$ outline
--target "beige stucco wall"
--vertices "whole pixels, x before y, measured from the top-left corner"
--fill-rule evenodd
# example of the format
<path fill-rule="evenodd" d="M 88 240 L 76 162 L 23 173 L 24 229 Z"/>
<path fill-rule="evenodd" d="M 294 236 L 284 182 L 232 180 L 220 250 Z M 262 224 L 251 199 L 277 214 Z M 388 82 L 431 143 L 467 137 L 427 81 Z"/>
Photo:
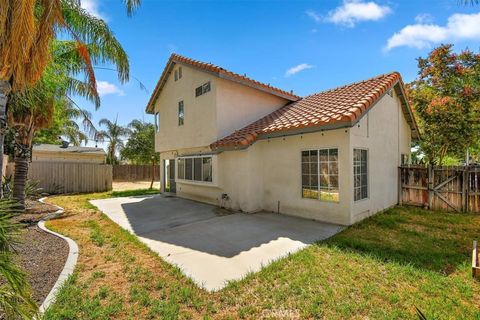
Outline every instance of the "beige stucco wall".
<path fill-rule="evenodd" d="M 173 71 L 179 68 L 177 64 L 169 77 L 155 104 L 155 112 L 160 112 L 160 130 L 156 134 L 155 145 L 156 151 L 160 152 L 174 150 L 196 147 L 208 146 L 212 142 L 217 140 L 216 111 L 216 77 L 207 73 L 182 65 L 182 78 L 174 82 Z M 195 88 L 209 81 L 211 84 L 211 91 L 198 97 L 195 97 Z M 184 112 L 185 114 L 184 125 L 178 126 L 178 103 L 184 100 Z"/>
<path fill-rule="evenodd" d="M 287 100 L 246 86 L 241 84 L 220 78 L 205 72 L 199 71 L 186 65 L 181 65 L 183 75 L 181 79 L 174 81 L 174 76 L 169 76 L 164 87 L 155 103 L 154 113 L 159 112 L 160 116 L 160 129 L 156 136 L 155 146 L 157 151 L 161 152 L 207 146 L 213 142 L 231 133 L 287 104 Z M 195 98 L 195 88 L 209 81 L 211 85 L 211 91 Z M 184 125 L 178 126 L 178 105 L 179 101 L 184 101 L 184 110 L 185 114 Z M 178 69 L 180 65 L 176 65 L 172 71 Z"/>
<path fill-rule="evenodd" d="M 350 182 L 349 191 L 352 195 L 352 224 L 368 216 L 397 204 L 398 200 L 398 167 L 401 161 L 401 154 L 410 154 L 411 144 L 411 131 L 402 113 L 400 101 L 394 92 L 392 97 L 387 94 L 379 101 L 357 125 L 351 129 L 351 154 L 352 164 L 349 168 L 348 174 L 353 177 L 353 148 L 368 148 L 369 164 L 368 170 L 369 198 L 353 202 L 353 178 Z"/>
<path fill-rule="evenodd" d="M 233 131 L 238 130 L 287 104 L 289 101 L 274 95 L 261 91 L 224 79 L 219 79 L 216 81 L 217 91 L 216 89 L 218 139 L 222 138 L 232 133 Z"/>
<path fill-rule="evenodd" d="M 77 153 L 57 152 L 45 152 L 37 151 L 33 150 L 32 155 L 32 161 L 39 161 L 62 162 L 68 162 L 91 163 L 101 163 L 99 164 L 105 163 L 106 159 L 106 155 L 96 154 Z"/>

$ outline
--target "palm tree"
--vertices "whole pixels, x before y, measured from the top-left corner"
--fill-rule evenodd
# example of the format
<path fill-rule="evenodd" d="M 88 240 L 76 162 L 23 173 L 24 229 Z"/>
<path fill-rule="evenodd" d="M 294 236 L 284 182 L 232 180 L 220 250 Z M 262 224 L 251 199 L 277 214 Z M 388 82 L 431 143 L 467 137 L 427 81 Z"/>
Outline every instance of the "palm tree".
<path fill-rule="evenodd" d="M 75 32 L 86 31 L 84 21 L 77 13 L 80 7 L 80 0 L 1 0 L 0 5 L 0 177 L 3 177 L 3 163 L 4 131 L 6 124 L 7 103 L 10 91 L 17 92 L 34 85 L 42 76 L 46 67 L 51 59 L 50 44 L 55 37 L 57 32 L 64 34 L 70 34 L 75 41 L 75 49 L 89 67 L 88 74 L 93 83 L 95 79 L 88 51 L 84 43 L 86 37 L 80 35 L 95 35 L 96 33 L 93 27 L 87 32 Z M 140 5 L 141 0 L 123 0 L 126 5 L 128 16 Z M 2 196 L 1 179 L 0 180 L 0 197 Z"/>
<path fill-rule="evenodd" d="M 65 130 L 65 134 L 80 140 L 86 140 L 86 135 L 80 132 L 77 124 L 71 119 L 82 117 L 84 126 L 92 137 L 96 134 L 96 130 L 91 120 L 91 115 L 77 106 L 69 94 L 81 95 L 95 103 L 97 108 L 100 104 L 100 99 L 91 79 L 87 76 L 84 82 L 73 77 L 88 67 L 83 60 L 72 47 L 73 41 L 55 41 L 52 46 L 53 60 L 46 69 L 43 76 L 34 87 L 24 90 L 12 95 L 8 117 L 9 125 L 16 130 L 15 141 L 15 167 L 13 197 L 18 199 L 23 208 L 25 196 L 25 189 L 32 144 L 36 132 L 40 129 L 50 127 L 56 113 L 59 109 L 67 118 Z M 93 61 L 101 60 L 115 64 L 117 68 L 118 77 L 120 81 L 128 77 L 128 58 L 120 45 L 113 36 L 105 23 L 87 13 L 82 8 L 77 14 L 77 21 L 81 18 L 83 24 L 89 28 L 89 24 L 93 24 L 97 43 L 93 42 L 86 45 L 89 55 Z M 88 37 L 93 38 L 94 34 Z"/>
<path fill-rule="evenodd" d="M 124 145 L 123 138 L 127 137 L 130 133 L 130 131 L 128 128 L 118 125 L 117 118 L 114 123 L 108 119 L 104 118 L 99 121 L 99 126 L 105 126 L 107 130 L 103 130 L 98 133 L 97 138 L 98 140 L 103 141 L 108 140 L 107 155 L 107 164 L 118 164 L 117 153 L 120 153 Z"/>

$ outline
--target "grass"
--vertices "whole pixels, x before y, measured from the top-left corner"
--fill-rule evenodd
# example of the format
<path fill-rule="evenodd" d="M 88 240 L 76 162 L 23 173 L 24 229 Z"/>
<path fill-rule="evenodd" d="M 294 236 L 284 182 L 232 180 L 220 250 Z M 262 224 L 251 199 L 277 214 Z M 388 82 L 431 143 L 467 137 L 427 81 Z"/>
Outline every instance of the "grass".
<path fill-rule="evenodd" d="M 76 240 L 80 247 L 80 257 L 75 273 L 61 290 L 57 302 L 45 313 L 45 319 L 245 319 L 309 318 L 342 319 L 346 318 L 381 319 L 417 318 L 416 307 L 430 319 L 480 319 L 480 283 L 471 279 L 469 266 L 471 241 L 480 235 L 480 215 L 432 212 L 410 207 L 397 207 L 375 216 L 345 230 L 327 241 L 321 242 L 273 263 L 259 272 L 248 276 L 244 280 L 233 282 L 220 292 L 208 293 L 198 288 L 176 268 L 166 263 L 132 235 L 120 228 L 88 203 L 90 199 L 142 194 L 146 190 L 56 197 L 49 200 L 66 209 L 67 216 L 62 219 L 50 221 L 47 226 Z"/>

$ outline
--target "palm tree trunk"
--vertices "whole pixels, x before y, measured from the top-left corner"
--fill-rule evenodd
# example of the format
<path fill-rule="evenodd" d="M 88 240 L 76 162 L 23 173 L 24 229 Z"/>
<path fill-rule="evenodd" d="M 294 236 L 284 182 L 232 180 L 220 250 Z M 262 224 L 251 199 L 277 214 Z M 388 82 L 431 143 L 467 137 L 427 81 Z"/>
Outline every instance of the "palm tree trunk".
<path fill-rule="evenodd" d="M 15 153 L 15 170 L 14 177 L 13 198 L 19 201 L 22 212 L 25 208 L 25 190 L 28 171 L 28 165 L 30 158 L 30 148 L 25 145 L 16 144 Z"/>
<path fill-rule="evenodd" d="M 6 108 L 9 94 L 11 90 L 10 82 L 4 80 L 0 82 L 0 198 L 3 198 L 3 178 L 4 174 L 3 169 L 4 141 L 6 126 Z"/>

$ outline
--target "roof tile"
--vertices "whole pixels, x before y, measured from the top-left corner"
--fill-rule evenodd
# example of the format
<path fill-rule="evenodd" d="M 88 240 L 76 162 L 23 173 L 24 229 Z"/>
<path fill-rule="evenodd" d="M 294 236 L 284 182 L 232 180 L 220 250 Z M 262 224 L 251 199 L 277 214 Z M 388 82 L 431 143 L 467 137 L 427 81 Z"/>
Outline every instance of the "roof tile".
<path fill-rule="evenodd" d="M 291 103 L 281 108 L 224 138 L 217 141 L 211 145 L 212 149 L 217 149 L 223 147 L 243 147 L 251 144 L 258 139 L 260 135 L 297 129 L 313 127 L 319 127 L 344 122 L 348 124 L 355 121 L 366 111 L 384 94 L 399 81 L 401 81 L 400 73 L 393 72 L 392 73 L 381 75 L 374 78 L 340 87 L 308 96 L 300 100 Z"/>

